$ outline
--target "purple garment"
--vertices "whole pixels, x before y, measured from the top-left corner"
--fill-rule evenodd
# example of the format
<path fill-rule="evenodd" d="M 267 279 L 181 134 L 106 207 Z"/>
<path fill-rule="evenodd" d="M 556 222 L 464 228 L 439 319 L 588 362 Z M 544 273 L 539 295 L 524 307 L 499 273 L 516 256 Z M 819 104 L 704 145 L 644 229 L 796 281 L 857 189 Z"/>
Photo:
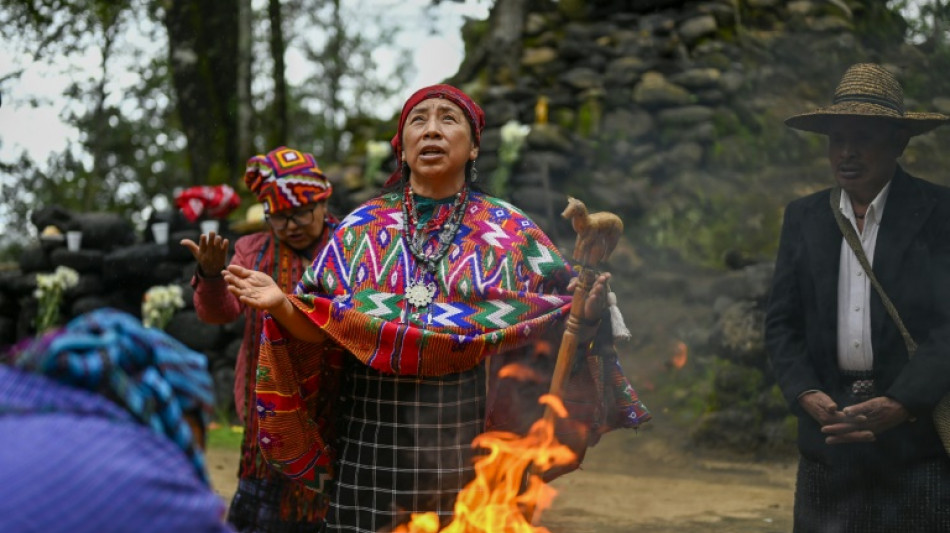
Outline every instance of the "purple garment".
<path fill-rule="evenodd" d="M 0 449 L 0 530 L 6 533 L 163 532 L 231 532 L 224 522 L 225 503 L 198 477 L 193 466 L 179 447 L 134 420 L 128 412 L 101 396 L 60 384 L 44 377 L 0 365 L 0 434 L 4 442 Z"/>

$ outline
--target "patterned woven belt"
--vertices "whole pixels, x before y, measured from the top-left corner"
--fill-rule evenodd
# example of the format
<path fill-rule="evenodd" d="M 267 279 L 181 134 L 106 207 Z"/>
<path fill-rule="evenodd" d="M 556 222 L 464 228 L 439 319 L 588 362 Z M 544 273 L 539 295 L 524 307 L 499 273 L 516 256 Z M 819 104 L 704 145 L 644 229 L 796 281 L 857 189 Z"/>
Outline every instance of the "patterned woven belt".
<path fill-rule="evenodd" d="M 875 386 L 875 382 L 870 372 L 842 371 L 842 382 L 844 390 L 855 399 L 860 401 L 864 401 L 877 395 Z"/>
<path fill-rule="evenodd" d="M 865 379 L 863 380 L 857 380 L 851 383 L 850 390 L 851 395 L 857 398 L 864 399 L 869 399 L 875 395 L 875 385 L 873 379 Z"/>

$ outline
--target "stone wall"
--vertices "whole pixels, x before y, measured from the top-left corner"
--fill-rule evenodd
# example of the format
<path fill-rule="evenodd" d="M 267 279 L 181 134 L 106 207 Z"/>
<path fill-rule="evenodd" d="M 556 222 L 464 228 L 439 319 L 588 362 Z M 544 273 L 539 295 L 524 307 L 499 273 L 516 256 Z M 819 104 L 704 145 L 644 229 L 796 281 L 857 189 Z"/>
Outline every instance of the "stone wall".
<path fill-rule="evenodd" d="M 68 230 L 82 230 L 82 245 L 78 251 L 69 251 L 63 239 L 43 238 L 23 251 L 17 268 L 0 272 L 0 348 L 35 334 L 34 320 L 37 314 L 37 302 L 33 295 L 36 288 L 36 274 L 53 272 L 58 266 L 68 266 L 79 273 L 79 283 L 65 293 L 61 308 L 62 323 L 80 314 L 97 308 L 112 307 L 141 318 L 141 305 L 145 292 L 153 286 L 175 284 L 182 288 L 186 307 L 176 313 L 166 328 L 167 332 L 191 348 L 208 355 L 209 367 L 215 381 L 216 407 L 221 415 L 228 416 L 233 412 L 233 367 L 243 335 L 243 319 L 224 326 L 209 325 L 198 320 L 193 307 L 190 281 L 195 269 L 195 263 L 189 251 L 177 243 L 185 237 L 196 241 L 200 233 L 197 224 L 190 224 L 178 213 L 166 213 L 153 218 L 142 235 L 137 234 L 130 222 L 115 214 L 101 213 L 73 213 L 55 208 L 37 210 L 32 219 L 38 233 L 51 224 L 64 232 Z M 171 222 L 168 244 L 155 244 L 149 226 L 156 221 Z M 225 224 L 221 233 L 233 241 L 237 237 Z"/>

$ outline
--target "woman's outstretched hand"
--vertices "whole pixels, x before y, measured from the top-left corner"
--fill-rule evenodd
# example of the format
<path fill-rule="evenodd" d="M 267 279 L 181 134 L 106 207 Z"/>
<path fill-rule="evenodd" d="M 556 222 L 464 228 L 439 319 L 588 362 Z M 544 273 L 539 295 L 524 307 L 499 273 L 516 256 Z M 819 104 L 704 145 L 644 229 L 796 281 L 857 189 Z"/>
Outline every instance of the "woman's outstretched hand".
<path fill-rule="evenodd" d="M 181 239 L 180 244 L 188 249 L 192 254 L 197 262 L 201 275 L 207 277 L 217 277 L 224 268 L 229 245 L 229 240 L 218 235 L 211 231 L 210 233 L 201 235 L 197 243 L 189 239 Z"/>
<path fill-rule="evenodd" d="M 286 296 L 273 279 L 268 274 L 244 268 L 238 265 L 230 265 L 223 273 L 224 278 L 228 285 L 228 290 L 238 298 L 244 304 L 259 310 L 272 311 L 283 305 L 287 300 Z"/>

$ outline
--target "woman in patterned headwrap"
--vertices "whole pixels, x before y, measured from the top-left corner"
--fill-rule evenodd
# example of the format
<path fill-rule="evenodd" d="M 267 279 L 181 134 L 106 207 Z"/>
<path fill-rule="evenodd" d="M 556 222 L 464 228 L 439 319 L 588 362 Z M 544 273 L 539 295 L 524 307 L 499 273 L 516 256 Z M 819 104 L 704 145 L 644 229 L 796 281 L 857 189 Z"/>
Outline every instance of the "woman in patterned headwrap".
<path fill-rule="evenodd" d="M 540 415 L 535 400 L 548 384 L 532 387 L 499 377 L 500 366 L 532 357 L 532 347 L 539 339 L 558 339 L 572 300 L 566 290 L 573 271 L 540 228 L 514 206 L 477 190 L 475 162 L 485 121 L 482 110 L 467 95 L 452 86 L 439 85 L 418 90 L 404 105 L 393 144 L 398 166 L 382 195 L 362 205 L 346 217 L 312 267 L 305 274 L 294 295 L 287 296 L 265 275 L 232 266 L 225 275 L 231 291 L 249 306 L 267 310 L 257 392 L 262 452 L 284 473 L 332 496 L 327 522 L 330 531 L 383 532 L 407 521 L 410 513 L 432 511 L 448 522 L 457 494 L 473 476 L 471 440 L 487 429 L 523 430 Z M 583 308 L 589 326 L 582 334 L 583 355 L 567 387 L 582 382 L 603 393 L 587 399 L 586 423 L 573 439 L 579 454 L 603 432 L 615 427 L 635 427 L 649 417 L 619 369 L 614 352 L 591 343 L 605 307 L 607 274 L 598 277 Z M 551 372 L 552 358 L 538 357 L 540 373 Z"/>
<path fill-rule="evenodd" d="M 225 506 L 209 486 L 203 451 L 203 433 L 212 409 L 212 382 L 205 355 L 192 351 L 160 330 L 144 328 L 135 317 L 110 309 L 101 309 L 77 317 L 64 327 L 17 345 L 5 356 L 0 356 L 0 383 L 0 433 L 5 439 L 0 451 L 0 530 L 9 533 L 73 533 L 92 532 L 139 533 L 181 531 L 209 533 L 231 531 L 224 521 Z"/>
<path fill-rule="evenodd" d="M 212 233 L 201 236 L 198 243 L 185 239 L 181 243 L 190 249 L 199 264 L 192 282 L 196 310 L 200 319 L 208 323 L 222 324 L 234 321 L 243 313 L 245 317 L 244 339 L 237 358 L 234 392 L 236 410 L 244 424 L 238 487 L 231 504 L 228 520 L 238 531 L 260 533 L 307 532 L 316 530 L 326 511 L 325 499 L 320 495 L 274 471 L 261 456 L 257 442 L 258 420 L 254 393 L 262 326 L 261 314 L 256 308 L 246 306 L 228 292 L 222 275 L 228 250 L 228 240 Z M 291 292 L 306 269 L 326 243 L 338 222 L 326 209 L 332 189 L 312 154 L 281 146 L 265 155 L 255 156 L 248 160 L 245 183 L 263 205 L 270 230 L 247 235 L 237 240 L 231 264 L 266 273 L 282 291 Z"/>

